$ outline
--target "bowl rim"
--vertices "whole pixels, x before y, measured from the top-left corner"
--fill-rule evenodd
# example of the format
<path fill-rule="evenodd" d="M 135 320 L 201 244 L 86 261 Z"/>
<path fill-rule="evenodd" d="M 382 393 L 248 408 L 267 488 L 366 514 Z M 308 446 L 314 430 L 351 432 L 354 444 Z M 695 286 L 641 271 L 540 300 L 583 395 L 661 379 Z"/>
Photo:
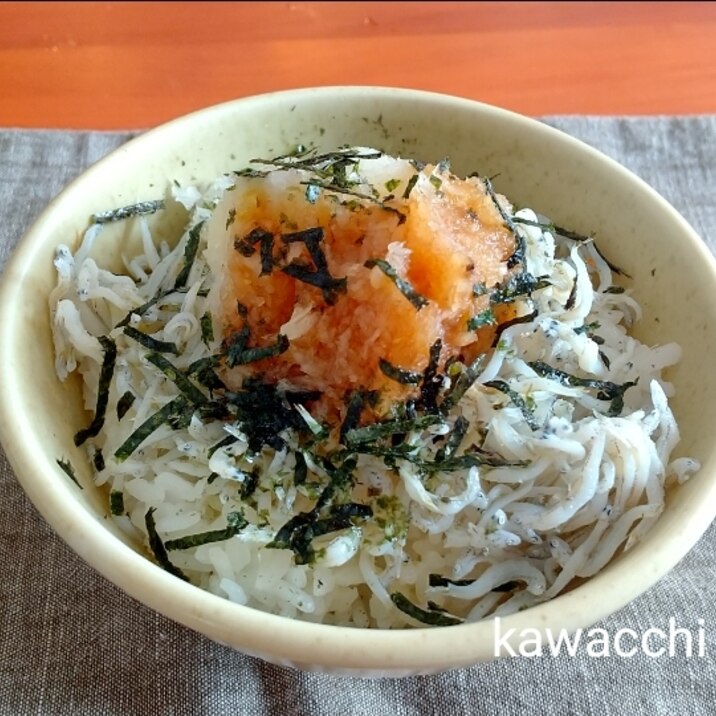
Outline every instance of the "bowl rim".
<path fill-rule="evenodd" d="M 239 650 L 284 664 L 318 664 L 333 671 L 367 670 L 376 674 L 400 674 L 452 668 L 493 658 L 494 622 L 488 620 L 448 627 L 401 630 L 374 630 L 320 624 L 279 616 L 234 603 L 179 580 L 99 526 L 100 520 L 77 504 L 68 480 L 55 478 L 62 473 L 42 450 L 40 440 L 32 431 L 31 416 L 14 414 L 13 407 L 23 403 L 19 382 L 15 381 L 10 356 L 15 324 L 10 314 L 7 321 L 0 321 L 0 383 L 6 387 L 0 395 L 0 438 L 20 484 L 43 517 L 76 553 L 119 588 L 161 614 Z M 387 101 L 394 97 L 446 109 L 459 108 L 525 127 L 536 136 L 556 139 L 627 180 L 677 226 L 716 276 L 716 259 L 684 218 L 650 186 L 619 163 L 585 143 L 538 120 L 471 99 L 413 89 L 365 86 L 328 86 L 279 91 L 235 99 L 199 109 L 143 132 L 114 150 L 79 175 L 50 202 L 20 240 L 7 263 L 0 285 L 0 307 L 12 305 L 14 284 L 5 278 L 21 272 L 45 238 L 65 201 L 128 155 L 137 155 L 165 136 L 245 107 L 274 100 L 302 102 L 313 97 L 354 97 L 368 94 Z M 610 565 L 608 574 L 602 572 L 589 579 L 587 583 L 544 603 L 503 619 L 504 629 L 559 628 L 560 623 L 569 631 L 590 625 L 621 608 L 654 585 L 686 555 L 716 517 L 716 480 L 712 480 L 708 490 L 681 532 L 668 538 L 669 553 L 646 569 L 639 580 L 633 580 L 633 568 L 621 559 Z M 601 596 L 585 616 L 583 601 L 593 593 Z M 581 619 L 568 616 L 576 609 Z"/>

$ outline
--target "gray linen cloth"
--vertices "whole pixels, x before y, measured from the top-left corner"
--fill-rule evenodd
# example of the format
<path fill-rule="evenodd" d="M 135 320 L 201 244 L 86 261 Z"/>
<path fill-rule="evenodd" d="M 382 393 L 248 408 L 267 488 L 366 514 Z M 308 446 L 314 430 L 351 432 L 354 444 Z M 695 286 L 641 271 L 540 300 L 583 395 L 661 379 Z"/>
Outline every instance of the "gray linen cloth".
<path fill-rule="evenodd" d="M 620 628 L 631 628 L 641 635 L 650 626 L 666 630 L 670 616 L 696 635 L 702 624 L 706 656 L 686 658 L 683 648 L 676 655 L 590 658 L 581 648 L 576 656 L 507 659 L 435 676 L 373 681 L 293 671 L 267 664 L 215 643 L 156 614 L 125 595 L 75 556 L 45 523 L 25 497 L 2 453 L 0 455 L 0 716 L 27 714 L 73 715 L 136 714 L 313 714 L 317 716 L 380 714 L 651 714 L 704 716 L 716 713 L 716 561 L 716 530 L 713 526 L 681 564 L 649 592 L 599 625 L 613 635 Z M 716 241 L 716 117 L 672 118 L 600 118 L 552 117 L 545 121 L 592 144 L 636 172 L 676 206 L 715 251 Z M 0 269 L 28 224 L 71 178 L 132 135 L 125 133 L 96 133 L 0 130 Z"/>

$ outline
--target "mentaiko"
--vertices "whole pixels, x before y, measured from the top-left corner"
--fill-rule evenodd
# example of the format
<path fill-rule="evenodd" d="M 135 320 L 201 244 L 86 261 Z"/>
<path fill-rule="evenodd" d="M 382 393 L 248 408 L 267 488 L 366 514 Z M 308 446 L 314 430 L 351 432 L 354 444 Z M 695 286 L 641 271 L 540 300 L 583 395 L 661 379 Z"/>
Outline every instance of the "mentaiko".
<path fill-rule="evenodd" d="M 494 618 L 494 656 L 517 656 L 530 657 L 567 655 L 576 657 L 580 651 L 593 658 L 616 656 L 630 658 L 640 652 L 650 658 L 682 656 L 688 658 L 705 656 L 705 632 L 703 619 L 697 619 L 698 627 L 694 630 L 676 625 L 676 620 L 673 616 L 668 619 L 668 629 L 649 627 L 640 634 L 634 629 L 622 628 L 612 633 L 603 628 L 578 629 L 571 635 L 565 628 L 555 632 L 549 629 L 526 628 L 501 630 L 501 617 Z"/>

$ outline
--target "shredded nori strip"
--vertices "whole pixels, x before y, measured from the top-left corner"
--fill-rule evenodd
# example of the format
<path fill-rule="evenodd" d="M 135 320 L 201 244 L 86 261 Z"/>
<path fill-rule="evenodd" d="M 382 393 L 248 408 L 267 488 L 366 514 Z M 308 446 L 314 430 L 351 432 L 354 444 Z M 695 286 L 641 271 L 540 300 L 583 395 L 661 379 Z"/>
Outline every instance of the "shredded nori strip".
<path fill-rule="evenodd" d="M 326 302 L 330 305 L 334 304 L 337 299 L 337 294 L 346 292 L 347 278 L 336 278 L 330 275 L 325 254 L 320 245 L 324 234 L 323 227 L 311 227 L 311 228 L 281 235 L 281 240 L 286 244 L 301 242 L 305 244 L 314 265 L 315 269 L 298 260 L 293 261 L 282 269 L 283 272 L 292 277 L 322 290 Z"/>
<path fill-rule="evenodd" d="M 350 188 L 344 185 L 339 185 L 335 183 L 318 181 L 314 180 L 309 182 L 299 182 L 302 184 L 313 186 L 340 194 L 352 196 L 366 201 L 376 205 L 385 211 L 395 214 L 398 218 L 398 225 L 403 224 L 406 219 L 406 215 L 395 207 L 390 206 L 382 201 L 376 196 L 367 195 Z"/>
<path fill-rule="evenodd" d="M 149 200 L 107 211 L 92 214 L 91 218 L 91 222 L 95 224 L 103 224 L 122 220 L 140 215 L 145 215 L 154 213 L 165 208 L 165 204 L 164 200 Z"/>
<path fill-rule="evenodd" d="M 185 373 L 187 377 L 192 377 L 211 392 L 215 390 L 220 390 L 226 387 L 213 369 L 220 361 L 220 356 L 210 356 L 205 358 L 201 358 L 195 361 L 187 367 Z"/>
<path fill-rule="evenodd" d="M 454 379 L 451 387 L 446 394 L 440 407 L 440 410 L 443 415 L 447 415 L 457 404 L 475 382 L 487 358 L 487 354 L 482 354 L 476 358 L 470 366 L 465 366 L 458 376 Z"/>
<path fill-rule="evenodd" d="M 422 380 L 423 374 L 418 372 L 410 371 L 399 368 L 383 358 L 379 358 L 379 368 L 386 376 L 397 382 L 405 385 L 418 384 Z"/>
<path fill-rule="evenodd" d="M 505 381 L 501 380 L 492 380 L 484 383 L 484 386 L 497 390 L 508 396 L 510 400 L 520 411 L 523 417 L 529 426 L 533 431 L 538 430 L 540 426 L 535 417 L 533 412 L 519 393 L 511 389 Z"/>
<path fill-rule="evenodd" d="M 225 392 L 225 398 L 237 411 L 236 420 L 241 430 L 248 437 L 250 453 L 258 453 L 265 444 L 280 451 L 284 446 L 284 442 L 279 435 L 285 430 L 293 430 L 302 435 L 306 435 L 308 428 L 304 420 L 288 400 L 285 394 L 278 391 L 276 385 L 264 382 L 256 378 L 247 378 L 243 382 L 241 390 L 234 392 Z"/>
<path fill-rule="evenodd" d="M 526 248 L 525 240 L 516 230 L 513 222 L 513 218 L 506 213 L 499 201 L 491 183 L 490 179 L 486 177 L 482 179 L 486 191 L 500 215 L 506 228 L 507 228 L 514 234 L 515 240 L 515 249 L 513 253 L 509 258 L 507 262 L 507 267 L 510 268 L 524 263 Z"/>
<path fill-rule="evenodd" d="M 416 292 L 409 282 L 399 277 L 395 269 L 386 261 L 382 259 L 371 259 L 364 263 L 365 267 L 371 269 L 377 266 L 395 285 L 398 289 L 405 297 L 418 311 L 429 303 L 427 299 Z"/>
<path fill-rule="evenodd" d="M 554 224 L 535 221 L 513 216 L 512 221 L 525 225 L 534 226 L 577 242 L 581 242 L 593 241 L 593 238 L 578 233 Z M 631 278 L 627 273 L 609 261 L 594 242 L 594 247 L 597 253 L 612 271 L 616 274 Z"/>
<path fill-rule="evenodd" d="M 104 350 L 103 360 L 100 372 L 97 391 L 97 398 L 94 418 L 88 427 L 77 432 L 74 437 L 75 446 L 80 446 L 88 439 L 97 436 L 103 426 L 109 397 L 110 384 L 114 373 L 117 351 L 115 343 L 108 336 L 100 336 L 98 339 Z"/>
<path fill-rule="evenodd" d="M 167 554 L 166 548 L 156 530 L 156 526 L 153 514 L 157 508 L 151 507 L 145 515 L 145 523 L 149 539 L 149 545 L 155 558 L 160 566 L 166 571 L 175 576 L 185 581 L 189 582 L 188 578 L 181 569 L 175 566 L 170 560 Z"/>
<path fill-rule="evenodd" d="M 403 420 L 399 419 L 375 422 L 369 425 L 348 430 L 345 434 L 345 442 L 350 445 L 374 442 L 380 438 L 389 437 L 396 433 L 403 433 L 421 430 L 444 422 L 442 416 L 428 414 L 412 419 Z"/>
<path fill-rule="evenodd" d="M 330 305 L 336 304 L 338 294 L 345 293 L 347 289 L 347 278 L 335 278 L 326 272 L 313 269 L 297 260 L 295 260 L 281 269 L 283 273 L 295 279 L 307 284 L 315 287 L 321 290 L 325 301 Z"/>
<path fill-rule="evenodd" d="M 415 173 L 417 174 L 412 175 L 407 184 L 402 196 L 403 199 L 408 199 L 411 192 L 417 182 L 419 177 L 419 173 Z"/>
<path fill-rule="evenodd" d="M 123 492 L 118 490 L 111 490 L 109 498 L 110 511 L 113 516 L 121 516 L 125 514 L 124 496 Z"/>
<path fill-rule="evenodd" d="M 454 424 L 451 432 L 444 446 L 437 451 L 435 458 L 436 463 L 442 462 L 452 457 L 459 448 L 466 434 L 470 424 L 468 420 L 462 416 L 458 416 Z"/>
<path fill-rule="evenodd" d="M 174 286 L 175 289 L 185 286 L 198 251 L 200 236 L 204 222 L 202 221 L 194 226 L 189 233 L 189 237 L 185 246 L 184 255 L 184 265 L 176 279 Z"/>
<path fill-rule="evenodd" d="M 129 325 L 132 315 L 142 316 L 151 308 L 158 303 L 164 298 L 174 293 L 184 293 L 189 289 L 183 288 L 171 288 L 157 293 L 154 297 L 145 303 L 129 312 L 115 327 L 117 328 Z M 202 295 L 201 290 L 198 295 Z"/>
<path fill-rule="evenodd" d="M 360 419 L 366 400 L 366 395 L 364 391 L 360 390 L 356 390 L 351 393 L 347 402 L 346 413 L 341 425 L 340 434 L 340 442 L 345 444 L 346 434 L 354 429 L 359 425 Z"/>
<path fill-rule="evenodd" d="M 374 444 L 357 444 L 351 448 L 356 453 L 366 454 L 383 457 L 387 464 L 394 466 L 396 460 L 403 460 L 412 464 L 425 473 L 462 471 L 475 467 L 487 466 L 492 467 L 525 467 L 529 465 L 529 461 L 515 460 L 508 460 L 497 454 L 473 448 L 468 452 L 460 456 L 448 458 L 442 461 L 427 459 L 419 456 L 417 446 L 402 445 L 390 447 L 385 447 Z"/>
<path fill-rule="evenodd" d="M 94 466 L 96 471 L 100 472 L 104 470 L 106 466 L 102 451 L 101 449 L 96 449 L 92 457 Z"/>
<path fill-rule="evenodd" d="M 414 619 L 429 626 L 449 626 L 462 624 L 464 620 L 439 610 L 426 610 L 419 607 L 414 604 L 400 592 L 395 592 L 390 595 L 392 601 L 397 608 Z"/>
<path fill-rule="evenodd" d="M 227 367 L 232 368 L 238 365 L 244 365 L 264 359 L 277 356 L 288 350 L 290 344 L 288 338 L 282 334 L 278 334 L 276 343 L 268 346 L 258 347 L 247 347 L 249 335 L 248 329 L 245 325 L 242 330 L 236 333 L 225 342 L 224 349 Z"/>
<path fill-rule="evenodd" d="M 210 543 L 227 540 L 235 536 L 249 524 L 242 513 L 238 512 L 231 512 L 227 517 L 227 526 L 226 528 L 199 533 L 169 540 L 164 543 L 164 547 L 167 552 L 172 551 L 189 549 Z"/>
<path fill-rule="evenodd" d="M 211 313 L 207 311 L 200 317 L 200 325 L 202 340 L 207 347 L 214 339 L 213 326 Z"/>
<path fill-rule="evenodd" d="M 260 276 L 269 275 L 272 271 L 274 265 L 273 256 L 273 247 L 274 237 L 272 233 L 260 227 L 256 227 L 250 231 L 247 235 L 240 239 L 237 238 L 234 243 L 234 248 L 247 257 L 252 256 L 255 252 L 254 246 L 258 241 L 260 244 L 260 255 L 261 267 Z"/>
<path fill-rule="evenodd" d="M 467 586 L 473 583 L 476 579 L 463 579 L 455 580 L 436 574 L 429 574 L 429 587 L 446 587 L 450 585 L 459 586 Z"/>
<path fill-rule="evenodd" d="M 224 447 L 231 445 L 237 441 L 236 437 L 232 435 L 227 435 L 208 449 L 207 454 L 207 458 L 211 458 L 215 452 Z"/>
<path fill-rule="evenodd" d="M 568 297 L 564 305 L 564 309 L 568 311 L 572 309 L 576 302 L 577 287 L 578 283 L 576 279 L 575 279 L 572 284 Z"/>
<path fill-rule="evenodd" d="M 543 277 L 537 278 L 528 272 L 524 271 L 513 275 L 490 295 L 490 301 L 491 305 L 504 304 L 512 302 L 525 295 L 529 296 L 532 292 L 546 287 L 551 285 L 549 281 Z"/>
<path fill-rule="evenodd" d="M 627 389 L 636 385 L 638 381 L 630 381 L 620 385 L 609 381 L 581 378 L 552 367 L 541 361 L 534 361 L 527 364 L 540 376 L 551 380 L 555 380 L 566 387 L 582 387 L 597 390 L 597 399 L 611 402 L 607 416 L 612 417 L 618 416 L 622 412 L 624 402 L 623 397 Z"/>
<path fill-rule="evenodd" d="M 146 359 L 161 370 L 164 375 L 175 384 L 182 394 L 186 396 L 194 406 L 200 406 L 206 403 L 208 399 L 185 375 L 160 353 L 148 353 Z"/>
<path fill-rule="evenodd" d="M 139 446 L 144 440 L 163 424 L 167 423 L 175 425 L 189 422 L 185 419 L 188 402 L 184 396 L 178 396 L 148 418 L 134 431 L 114 453 L 115 458 L 120 462 L 126 460 Z"/>
<path fill-rule="evenodd" d="M 269 171 L 255 169 L 248 167 L 241 169 L 232 171 L 234 175 L 239 177 L 254 178 L 264 178 L 269 175 Z"/>
<path fill-rule="evenodd" d="M 175 343 L 160 340 L 153 337 L 136 329 L 130 325 L 126 325 L 123 330 L 124 334 L 133 339 L 151 351 L 155 351 L 161 353 L 171 353 L 178 356 L 180 352 Z"/>
<path fill-rule="evenodd" d="M 306 483 L 308 471 L 305 457 L 302 451 L 296 450 L 294 453 L 295 462 L 294 475 L 294 485 L 299 486 Z"/>
<path fill-rule="evenodd" d="M 442 384 L 442 378 L 438 373 L 439 360 L 442 349 L 442 343 L 441 339 L 437 339 L 432 345 L 429 352 L 429 360 L 420 384 L 420 407 L 429 413 L 435 413 L 438 411 L 437 400 Z"/>
<path fill-rule="evenodd" d="M 60 459 L 56 459 L 56 462 L 60 468 L 64 471 L 71 480 L 76 485 L 81 489 L 83 489 L 82 485 L 78 481 L 73 467 L 69 461 L 62 460 Z"/>
<path fill-rule="evenodd" d="M 272 541 L 266 547 L 277 549 L 291 549 L 294 553 L 295 564 L 309 564 L 315 560 L 315 552 L 311 543 L 314 538 L 319 536 L 351 527 L 355 520 L 369 519 L 373 513 L 370 506 L 351 502 L 330 506 L 327 517 L 319 518 L 319 511 L 323 506 L 320 501 L 310 512 L 300 513 L 289 520 L 285 525 L 281 527 Z"/>
<path fill-rule="evenodd" d="M 520 583 L 517 581 L 512 580 L 504 583 L 493 588 L 491 591 L 496 592 L 509 592 L 513 591 L 518 588 Z"/>
<path fill-rule="evenodd" d="M 251 472 L 245 474 L 245 478 L 241 485 L 240 494 L 242 500 L 247 500 L 255 491 L 258 486 L 260 475 L 258 468 L 254 468 Z"/>
<path fill-rule="evenodd" d="M 611 365 L 610 361 L 608 357 L 604 352 L 600 350 L 598 353 L 599 356 L 606 368 L 609 370 Z"/>
<path fill-rule="evenodd" d="M 121 420 L 132 406 L 135 401 L 136 397 L 131 391 L 127 390 L 118 400 L 116 406 L 116 411 L 118 420 Z"/>
<path fill-rule="evenodd" d="M 468 586 L 476 581 L 475 579 L 460 579 L 456 580 L 448 578 L 435 574 L 429 574 L 429 587 L 446 587 L 451 585 L 456 586 Z M 510 592 L 519 587 L 519 581 L 509 581 L 493 588 L 491 591 L 496 592 Z"/>
<path fill-rule="evenodd" d="M 537 309 L 535 307 L 530 313 L 516 317 L 498 325 L 495 336 L 493 340 L 493 346 L 496 346 L 499 342 L 501 334 L 508 328 L 517 324 L 530 322 L 537 317 L 538 313 Z"/>

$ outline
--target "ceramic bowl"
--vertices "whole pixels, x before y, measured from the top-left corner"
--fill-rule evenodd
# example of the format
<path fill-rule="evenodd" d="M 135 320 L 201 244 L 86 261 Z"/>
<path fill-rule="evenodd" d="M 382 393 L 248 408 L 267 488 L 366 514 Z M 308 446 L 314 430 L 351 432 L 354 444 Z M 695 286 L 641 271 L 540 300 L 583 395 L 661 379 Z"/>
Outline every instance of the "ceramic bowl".
<path fill-rule="evenodd" d="M 3 446 L 27 494 L 54 529 L 84 559 L 122 589 L 151 608 L 218 641 L 273 662 L 305 668 L 375 676 L 434 672 L 494 658 L 494 624 L 488 621 L 447 627 L 384 631 L 317 625 L 275 616 L 235 604 L 178 580 L 147 559 L 108 520 L 106 496 L 93 486 L 86 456 L 73 445 L 73 434 L 87 423 L 77 382 L 62 383 L 55 377 L 47 298 L 54 283 L 53 252 L 58 243 L 76 242 L 93 212 L 155 195 L 170 180 L 208 179 L 245 164 L 251 157 L 281 154 L 300 142 L 327 149 L 346 144 L 377 146 L 389 152 L 434 161 L 448 155 L 457 174 L 498 175 L 494 185 L 519 205 L 530 206 L 564 226 L 595 234 L 601 248 L 630 272 L 635 295 L 645 312 L 637 334 L 649 344 L 677 341 L 684 349 L 683 361 L 669 375 L 678 392 L 672 404 L 683 435 L 677 454 L 697 457 L 703 467 L 691 480 L 669 493 L 665 511 L 646 539 L 587 582 L 558 598 L 504 619 L 500 629 L 577 630 L 611 614 L 648 589 L 688 552 L 716 515 L 716 449 L 710 429 L 716 423 L 715 372 L 703 372 L 703 357 L 716 353 L 716 268 L 709 250 L 673 208 L 636 176 L 590 147 L 536 121 L 472 101 L 415 91 L 372 88 L 322 88 L 287 92 L 242 99 L 196 112 L 141 135 L 93 166 L 53 200 L 21 242 L 5 271 L 0 296 L 0 427 Z M 75 464 L 83 490 L 71 483 L 55 462 L 62 455 Z M 110 246 L 103 259 L 117 259 Z M 117 245 L 123 238 L 119 229 L 113 234 Z"/>

